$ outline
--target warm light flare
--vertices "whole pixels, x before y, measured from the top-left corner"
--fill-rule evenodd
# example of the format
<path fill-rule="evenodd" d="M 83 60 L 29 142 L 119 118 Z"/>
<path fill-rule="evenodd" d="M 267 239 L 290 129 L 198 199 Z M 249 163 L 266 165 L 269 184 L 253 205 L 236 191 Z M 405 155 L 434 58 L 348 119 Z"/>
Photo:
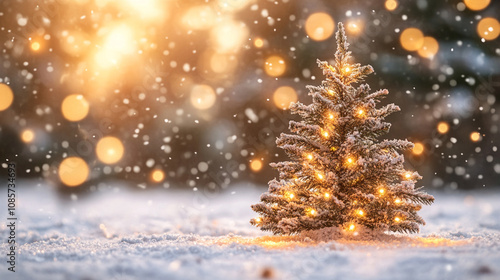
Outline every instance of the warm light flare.
<path fill-rule="evenodd" d="M 254 41 L 254 46 L 257 48 L 262 48 L 264 45 L 264 40 L 260 38 L 256 38 Z"/>
<path fill-rule="evenodd" d="M 419 143 L 415 143 L 414 148 L 412 150 L 413 154 L 417 155 L 421 155 L 424 151 L 424 147 L 423 144 Z"/>
<path fill-rule="evenodd" d="M 322 41 L 328 39 L 333 34 L 335 27 L 334 22 L 332 18 L 328 13 L 315 13 L 310 15 L 307 19 L 305 25 L 305 30 L 308 36 L 313 40 L 318 41 Z"/>
<path fill-rule="evenodd" d="M 89 104 L 83 95 L 74 94 L 66 97 L 63 101 L 61 105 L 61 110 L 64 117 L 66 119 L 73 122 L 80 121 L 86 117 L 89 111 Z"/>
<path fill-rule="evenodd" d="M 449 131 L 449 127 L 448 123 L 444 122 L 440 122 L 439 124 L 438 122 L 437 129 L 440 134 L 444 134 L 448 132 Z"/>
<path fill-rule="evenodd" d="M 151 178 L 154 182 L 158 183 L 163 181 L 165 177 L 165 173 L 161 170 L 157 169 L 158 170 L 153 170 L 151 173 Z"/>
<path fill-rule="evenodd" d="M 385 3 L 385 8 L 389 11 L 394 11 L 398 6 L 398 1 L 394 0 L 387 0 Z"/>
<path fill-rule="evenodd" d="M 121 160 L 124 154 L 124 147 L 120 139 L 111 136 L 107 136 L 99 140 L 96 146 L 96 152 L 98 159 L 102 162 L 106 164 L 113 164 Z"/>
<path fill-rule="evenodd" d="M 317 173 L 317 176 L 319 180 L 323 180 L 324 179 L 324 175 L 320 173 Z"/>
<path fill-rule="evenodd" d="M 325 198 L 329 198 L 330 196 L 330 194 L 329 193 L 325 193 L 324 196 Z"/>
<path fill-rule="evenodd" d="M 404 176 L 406 179 L 410 179 L 412 177 L 412 173 L 410 172 L 406 172 L 404 175 Z"/>
<path fill-rule="evenodd" d="M 287 109 L 290 105 L 292 103 L 297 102 L 298 98 L 298 96 L 294 88 L 293 88 L 289 86 L 282 86 L 278 88 L 277 88 L 275 92 L 273 94 L 273 101 L 276 107 L 280 109 Z"/>
<path fill-rule="evenodd" d="M 313 155 L 311 154 L 309 154 L 306 156 L 308 160 L 312 160 L 313 159 Z"/>
<path fill-rule="evenodd" d="M 259 172 L 262 169 L 263 165 L 262 161 L 258 159 L 255 159 L 251 161 L 250 166 L 251 170 L 255 172 Z"/>
<path fill-rule="evenodd" d="M 500 34 L 500 24 L 498 20 L 494 18 L 490 17 L 486 17 L 486 18 L 481 19 L 477 26 L 477 32 L 480 37 L 485 39 L 486 40 L 493 40 L 497 38 Z"/>
<path fill-rule="evenodd" d="M 9 86 L 3 83 L 0 83 L 0 111 L 3 111 L 10 107 L 14 99 L 14 95 L 13 92 Z"/>
<path fill-rule="evenodd" d="M 274 55 L 266 59 L 264 67 L 265 72 L 270 76 L 273 77 L 278 77 L 284 74 L 286 70 L 286 65 L 285 61 L 282 57 Z"/>
<path fill-rule="evenodd" d="M 357 213 L 359 216 L 364 216 L 364 214 L 365 214 L 363 210 L 358 210 Z"/>
<path fill-rule="evenodd" d="M 28 128 L 21 133 L 21 140 L 26 143 L 30 143 L 34 140 L 35 136 L 34 132 Z"/>
<path fill-rule="evenodd" d="M 385 192 L 385 189 L 381 188 L 380 190 L 379 188 L 379 192 L 382 196 Z"/>
<path fill-rule="evenodd" d="M 420 49 L 424 43 L 424 36 L 421 30 L 416 28 L 407 28 L 401 33 L 400 38 L 400 42 L 403 48 L 409 51 L 416 51 Z"/>
<path fill-rule="evenodd" d="M 41 44 L 39 42 L 35 41 L 31 43 L 31 49 L 36 52 L 37 50 L 38 52 L 41 48 Z"/>
<path fill-rule="evenodd" d="M 201 85 L 196 85 L 191 89 L 190 96 L 190 100 L 192 105 L 197 109 L 202 110 L 206 110 L 210 108 L 215 104 L 216 100 L 216 94 L 214 90 L 211 86 L 203 84 Z"/>
<path fill-rule="evenodd" d="M 395 222 L 400 222 L 401 220 L 401 218 L 397 217 L 393 220 L 395 220 Z"/>
<path fill-rule="evenodd" d="M 78 157 L 69 157 L 64 159 L 59 166 L 58 171 L 58 175 L 62 183 L 70 187 L 75 187 L 84 183 L 87 179 L 90 173 L 89 167 L 86 162 L 82 159 Z"/>
<path fill-rule="evenodd" d="M 352 231 L 355 229 L 355 225 L 354 224 L 350 224 L 348 228 L 351 232 Z"/>
<path fill-rule="evenodd" d="M 394 202 L 397 204 L 398 204 L 402 203 L 401 199 L 397 198 L 397 200 L 396 198 Z"/>
<path fill-rule="evenodd" d="M 473 142 L 477 142 L 481 140 L 481 136 L 479 132 L 473 132 L 470 134 L 470 138 Z"/>

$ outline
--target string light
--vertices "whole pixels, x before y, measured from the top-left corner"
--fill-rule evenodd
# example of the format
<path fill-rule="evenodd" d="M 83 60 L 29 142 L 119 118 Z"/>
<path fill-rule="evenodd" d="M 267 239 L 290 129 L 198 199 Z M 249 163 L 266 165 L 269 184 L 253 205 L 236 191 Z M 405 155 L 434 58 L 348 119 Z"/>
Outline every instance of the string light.
<path fill-rule="evenodd" d="M 325 193 L 324 196 L 325 198 L 329 198 L 330 196 L 330 194 L 329 193 Z"/>
<path fill-rule="evenodd" d="M 360 216 L 364 216 L 364 211 L 362 210 L 358 210 L 358 215 Z"/>
<path fill-rule="evenodd" d="M 357 113 L 359 117 L 363 117 L 365 115 L 365 111 L 363 109 L 359 109 L 357 112 Z"/>
<path fill-rule="evenodd" d="M 327 131 L 326 130 L 324 133 L 323 131 L 323 135 L 326 139 L 329 135 Z"/>
<path fill-rule="evenodd" d="M 379 188 L 379 192 L 382 196 L 385 192 L 385 189 L 381 188 L 380 190 Z"/>
<path fill-rule="evenodd" d="M 398 217 L 397 216 L 394 220 L 396 221 L 394 222 L 400 222 L 401 219 Z"/>
<path fill-rule="evenodd" d="M 410 179 L 412 177 L 412 173 L 410 172 L 406 172 L 404 176 L 405 176 L 406 179 Z"/>
<path fill-rule="evenodd" d="M 323 174 L 319 173 L 317 173 L 317 177 L 321 180 L 325 179 L 324 178 Z"/>
<path fill-rule="evenodd" d="M 351 71 L 352 70 L 348 67 L 345 67 L 344 70 L 345 73 L 347 73 Z"/>
<path fill-rule="evenodd" d="M 312 160 L 313 159 L 313 155 L 311 154 L 309 154 L 306 156 L 308 160 Z"/>
<path fill-rule="evenodd" d="M 287 192 L 286 195 L 289 199 L 293 199 L 295 197 L 293 193 L 289 192 Z"/>
<path fill-rule="evenodd" d="M 329 115 L 329 119 L 333 120 L 334 119 L 334 115 L 330 113 Z"/>
<path fill-rule="evenodd" d="M 355 229 L 355 225 L 354 224 L 350 224 L 349 228 L 347 228 L 351 231 L 353 231 Z"/>
<path fill-rule="evenodd" d="M 334 95 L 334 91 L 330 89 L 329 88 L 328 92 L 330 95 Z"/>
<path fill-rule="evenodd" d="M 258 218 L 255 218 L 255 222 L 260 223 L 262 221 L 260 217 L 256 217 Z"/>
<path fill-rule="evenodd" d="M 443 134 L 447 133 L 449 129 L 449 125 L 445 122 L 440 122 L 437 127 L 438 132 L 442 134 Z"/>
<path fill-rule="evenodd" d="M 401 199 L 397 198 L 396 200 L 395 198 L 395 203 L 398 204 L 400 204 L 402 202 Z"/>
<path fill-rule="evenodd" d="M 306 211 L 309 212 L 307 213 L 313 216 L 317 214 L 317 213 L 315 209 L 310 208 Z"/>

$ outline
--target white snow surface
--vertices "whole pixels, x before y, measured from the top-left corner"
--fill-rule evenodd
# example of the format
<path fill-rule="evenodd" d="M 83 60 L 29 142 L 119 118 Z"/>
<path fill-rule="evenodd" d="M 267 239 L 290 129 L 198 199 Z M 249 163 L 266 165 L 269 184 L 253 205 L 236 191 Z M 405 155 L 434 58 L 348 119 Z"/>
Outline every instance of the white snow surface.
<path fill-rule="evenodd" d="M 433 206 L 425 206 L 420 213 L 427 223 L 418 234 L 367 235 L 361 232 L 356 236 L 330 229 L 317 233 L 288 237 L 273 236 L 251 226 L 248 220 L 256 215 L 250 208 L 266 189 L 246 184 L 232 186 L 222 193 L 213 193 L 202 189 L 193 192 L 161 188 L 135 191 L 119 182 L 100 187 L 98 191 L 67 199 L 47 184 L 36 185 L 32 182 L 18 182 L 16 215 L 18 219 L 16 232 L 17 252 L 16 273 L 8 271 L 6 261 L 8 229 L 7 224 L 6 197 L 0 201 L 0 222 L 1 252 L 0 279 L 79 279 L 83 280 L 108 279 L 500 279 L 500 192 L 488 191 L 442 193 L 429 191 L 437 198 Z"/>

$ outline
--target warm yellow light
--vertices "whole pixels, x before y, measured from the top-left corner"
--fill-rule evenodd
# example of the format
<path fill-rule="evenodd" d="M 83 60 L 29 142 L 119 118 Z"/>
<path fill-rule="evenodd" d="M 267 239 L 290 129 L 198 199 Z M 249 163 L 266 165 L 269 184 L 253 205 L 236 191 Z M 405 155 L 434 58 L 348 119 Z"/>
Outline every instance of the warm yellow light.
<path fill-rule="evenodd" d="M 197 109 L 201 110 L 205 110 L 210 108 L 215 104 L 216 100 L 216 94 L 212 87 L 211 86 L 202 84 L 203 85 L 196 85 L 191 89 L 190 98 L 191 104 Z"/>
<path fill-rule="evenodd" d="M 256 223 L 260 223 L 262 221 L 260 217 L 256 217 L 258 218 L 255 218 L 255 221 Z"/>
<path fill-rule="evenodd" d="M 349 227 L 349 230 L 352 231 L 355 229 L 355 225 L 353 224 L 352 223 Z"/>
<path fill-rule="evenodd" d="M 257 48 L 262 48 L 264 45 L 264 40 L 260 38 L 256 38 L 254 41 L 254 46 Z"/>
<path fill-rule="evenodd" d="M 277 88 L 273 94 L 273 101 L 276 107 L 280 109 L 285 109 L 289 107 L 291 103 L 296 102 L 297 102 L 298 98 L 296 91 L 291 87 L 287 86 L 282 86 L 278 88 Z"/>
<path fill-rule="evenodd" d="M 354 159 L 352 157 L 348 157 L 350 158 L 347 158 L 346 162 L 347 160 L 347 164 L 353 164 L 354 163 Z"/>
<path fill-rule="evenodd" d="M 332 18 L 329 14 L 323 13 L 314 13 L 309 16 L 306 21 L 305 26 L 305 30 L 308 36 L 313 40 L 318 41 L 322 41 L 327 39 L 333 34 L 335 26 L 334 27 L 334 22 Z"/>
<path fill-rule="evenodd" d="M 345 69 L 344 67 L 344 72 L 347 73 L 351 71 L 350 67 L 346 67 Z"/>
<path fill-rule="evenodd" d="M 113 164 L 121 160 L 123 156 L 124 152 L 124 147 L 122 143 L 118 138 L 110 136 L 106 136 L 99 140 L 96 146 L 96 153 L 99 160 L 104 163 L 109 164 Z"/>
<path fill-rule="evenodd" d="M 419 143 L 415 143 L 414 148 L 412 150 L 413 154 L 417 155 L 421 155 L 423 153 L 424 149 L 424 148 L 423 144 Z"/>
<path fill-rule="evenodd" d="M 84 119 L 87 115 L 89 111 L 89 104 L 83 95 L 72 94 L 66 97 L 63 101 L 61 105 L 61 110 L 64 117 L 68 120 L 74 122 Z"/>
<path fill-rule="evenodd" d="M 395 203 L 398 204 L 400 204 L 402 202 L 401 199 L 397 198 L 396 200 L 395 198 Z"/>
<path fill-rule="evenodd" d="M 481 10 L 485 8 L 490 4 L 490 0 L 464 0 L 465 5 L 466 5 L 470 10 L 477 11 Z"/>
<path fill-rule="evenodd" d="M 313 159 L 313 155 L 312 154 L 308 154 L 307 157 L 308 160 L 312 160 Z"/>
<path fill-rule="evenodd" d="M 247 26 L 242 21 L 236 21 L 232 19 L 227 19 L 218 21 L 215 27 L 211 31 L 212 42 L 214 43 L 214 47 L 218 52 L 227 53 L 235 53 L 239 51 L 242 46 L 248 38 L 249 31 Z"/>
<path fill-rule="evenodd" d="M 418 53 L 421 57 L 426 58 L 432 59 L 437 53 L 439 49 L 439 44 L 437 40 L 435 38 L 426 36 L 421 47 L 418 51 Z"/>
<path fill-rule="evenodd" d="M 330 95 L 334 95 L 334 91 L 330 89 L 329 88 L 328 92 Z"/>
<path fill-rule="evenodd" d="M 479 142 L 477 141 L 481 140 L 481 136 L 479 132 L 472 132 L 470 135 L 470 139 L 474 142 Z"/>
<path fill-rule="evenodd" d="M 267 74 L 272 77 L 278 77 L 284 74 L 286 70 L 286 64 L 283 58 L 279 56 L 275 55 L 276 56 L 271 56 L 267 58 L 265 62 L 264 69 Z"/>
<path fill-rule="evenodd" d="M 151 173 L 151 179 L 155 182 L 162 182 L 164 180 L 165 176 L 164 172 L 162 170 L 156 169 L 158 170 L 153 170 Z"/>
<path fill-rule="evenodd" d="M 388 11 L 392 11 L 396 9 L 398 5 L 398 1 L 394 0 L 387 0 L 385 3 L 385 7 Z"/>
<path fill-rule="evenodd" d="M 197 6 L 194 6 L 188 9 L 185 13 L 182 18 L 182 22 L 186 28 L 196 30 L 203 30 L 208 29 L 212 27 L 216 19 L 216 15 L 214 11 L 211 6 L 207 5 L 201 5 Z"/>
<path fill-rule="evenodd" d="M 41 46 L 41 44 L 39 42 L 35 41 L 31 43 L 31 49 L 34 51 L 36 51 L 40 50 Z"/>
<path fill-rule="evenodd" d="M 21 140 L 26 143 L 30 143 L 34 140 L 35 136 L 34 132 L 32 130 L 28 129 L 27 129 L 23 131 L 21 135 Z"/>
<path fill-rule="evenodd" d="M 319 173 L 317 173 L 317 175 L 318 179 L 323 180 L 324 178 L 323 174 Z"/>
<path fill-rule="evenodd" d="M 317 213 L 315 209 L 309 209 L 308 211 L 310 215 L 316 215 Z"/>
<path fill-rule="evenodd" d="M 325 138 L 329 137 L 329 134 L 326 130 L 325 132 L 324 130 L 323 135 Z"/>
<path fill-rule="evenodd" d="M 251 167 L 252 171 L 257 172 L 261 170 L 263 166 L 263 165 L 262 161 L 258 159 L 253 159 L 255 160 L 252 160 L 250 164 L 250 169 Z"/>
<path fill-rule="evenodd" d="M 333 120 L 334 119 L 334 115 L 333 114 L 329 114 L 329 119 Z"/>
<path fill-rule="evenodd" d="M 357 113 L 359 117 L 363 117 L 365 115 L 365 111 L 363 109 L 359 109 L 357 112 Z"/>
<path fill-rule="evenodd" d="M 412 177 L 412 173 L 410 172 L 406 172 L 404 175 L 404 176 L 406 179 L 410 179 Z"/>
<path fill-rule="evenodd" d="M 401 219 L 398 217 L 397 216 L 394 220 L 396 221 L 394 222 L 400 222 Z"/>
<path fill-rule="evenodd" d="M 346 30 L 350 35 L 354 35 L 355 36 L 360 34 L 363 29 L 364 25 L 364 23 L 361 19 L 357 19 L 355 20 L 350 20 L 348 21 L 346 26 Z"/>
<path fill-rule="evenodd" d="M 74 187 L 80 185 L 86 181 L 90 173 L 89 168 L 86 162 L 82 159 L 78 157 L 69 157 L 64 159 L 59 166 L 58 171 L 58 175 L 62 183 L 70 187 Z"/>
<path fill-rule="evenodd" d="M 364 216 L 364 214 L 365 214 L 363 210 L 358 210 L 358 215 L 360 216 Z"/>
<path fill-rule="evenodd" d="M 136 44 L 133 30 L 129 26 L 125 25 L 120 25 L 108 30 L 104 27 L 101 32 L 106 32 L 105 34 L 107 35 L 99 50 L 95 55 L 94 59 L 97 66 L 103 68 L 109 68 L 118 65 L 122 57 L 124 56 L 133 54 L 136 49 Z"/>
<path fill-rule="evenodd" d="M 400 42 L 403 48 L 409 51 L 415 51 L 420 49 L 424 43 L 424 36 L 421 30 L 420 30 L 416 28 L 406 28 L 401 34 L 400 38 Z"/>
<path fill-rule="evenodd" d="M 437 128 L 438 132 L 442 134 L 444 134 L 448 132 L 449 130 L 449 125 L 445 122 L 440 122 L 439 124 L 438 122 Z"/>
<path fill-rule="evenodd" d="M 3 111 L 10 107 L 13 101 L 14 97 L 13 93 L 10 87 L 7 85 L 3 83 L 0 83 L 0 111 Z"/>
<path fill-rule="evenodd" d="M 379 188 L 379 193 L 382 194 L 386 193 L 385 192 L 385 189 L 381 188 L 380 190 Z"/>
<path fill-rule="evenodd" d="M 488 17 L 486 18 L 481 19 L 477 26 L 477 32 L 480 37 L 485 39 L 486 40 L 493 40 L 497 38 L 500 34 L 500 24 L 498 20 L 494 18 Z"/>
<path fill-rule="evenodd" d="M 329 198 L 330 196 L 330 194 L 329 193 L 325 193 L 324 196 L 325 198 Z"/>

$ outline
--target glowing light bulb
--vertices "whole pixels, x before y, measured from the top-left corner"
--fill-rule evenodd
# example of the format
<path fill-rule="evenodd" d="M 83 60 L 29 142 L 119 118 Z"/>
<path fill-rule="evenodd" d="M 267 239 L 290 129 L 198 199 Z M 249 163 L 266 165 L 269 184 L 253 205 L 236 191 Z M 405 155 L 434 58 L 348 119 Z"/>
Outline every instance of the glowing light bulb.
<path fill-rule="evenodd" d="M 329 198 L 330 196 L 330 194 L 329 193 L 325 193 L 324 196 L 325 198 Z"/>
<path fill-rule="evenodd" d="M 316 215 L 317 212 L 313 209 L 310 209 L 309 212 L 311 215 Z"/>
<path fill-rule="evenodd" d="M 406 179 L 408 179 L 412 177 L 412 173 L 410 172 L 406 172 L 404 176 L 405 176 Z"/>
<path fill-rule="evenodd" d="M 358 215 L 363 216 L 364 215 L 364 211 L 363 210 L 359 210 L 358 213 Z"/>
<path fill-rule="evenodd" d="M 323 135 L 326 139 L 329 135 L 329 134 L 326 130 L 324 133 L 323 131 Z"/>
<path fill-rule="evenodd" d="M 344 72 L 347 73 L 351 71 L 350 67 L 346 67 L 345 69 L 344 67 Z"/>
<path fill-rule="evenodd" d="M 349 164 L 352 164 L 354 160 L 352 158 L 348 158 L 347 161 Z"/>
<path fill-rule="evenodd" d="M 312 160 L 313 159 L 313 155 L 312 154 L 308 154 L 307 157 L 308 160 Z"/>
<path fill-rule="evenodd" d="M 334 91 L 330 89 L 329 88 L 328 92 L 330 95 L 334 95 Z"/>
<path fill-rule="evenodd" d="M 330 120 L 334 119 L 334 115 L 333 114 L 329 114 L 329 119 L 332 119 Z"/>
<path fill-rule="evenodd" d="M 287 193 L 288 198 L 293 199 L 295 197 L 294 194 L 289 192 L 290 193 Z"/>
<path fill-rule="evenodd" d="M 365 115 L 365 111 L 362 109 L 358 109 L 357 113 L 359 117 L 363 117 Z"/>
<path fill-rule="evenodd" d="M 258 218 L 255 218 L 255 222 L 260 223 L 262 221 L 260 217 L 256 217 Z"/>
<path fill-rule="evenodd" d="M 397 198 L 396 200 L 395 198 L 395 203 L 398 204 L 400 204 L 402 202 L 401 199 Z"/>
<path fill-rule="evenodd" d="M 355 229 L 355 225 L 353 224 L 352 224 L 349 226 L 349 230 L 353 231 Z"/>
<path fill-rule="evenodd" d="M 386 193 L 385 192 L 385 189 L 381 188 L 380 190 L 379 188 L 379 193 L 382 194 Z"/>
<path fill-rule="evenodd" d="M 318 172 L 317 177 L 321 180 L 325 179 L 324 178 L 323 174 L 319 173 Z"/>
<path fill-rule="evenodd" d="M 396 221 L 394 222 L 400 222 L 401 219 L 398 217 L 397 216 L 394 220 Z"/>

